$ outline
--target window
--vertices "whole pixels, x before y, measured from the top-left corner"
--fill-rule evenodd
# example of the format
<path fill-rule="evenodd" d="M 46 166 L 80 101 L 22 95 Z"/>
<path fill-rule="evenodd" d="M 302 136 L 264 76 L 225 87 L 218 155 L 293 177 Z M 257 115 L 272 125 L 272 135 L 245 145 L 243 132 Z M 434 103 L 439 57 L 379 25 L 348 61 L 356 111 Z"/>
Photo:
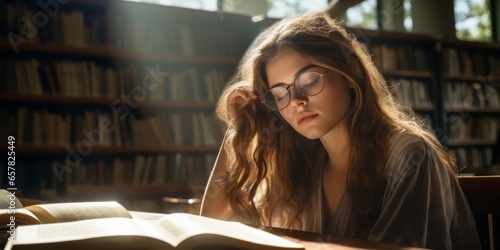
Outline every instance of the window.
<path fill-rule="evenodd" d="M 301 13 L 314 10 L 318 10 L 326 8 L 328 5 L 328 0 L 310 0 L 306 1 L 294 0 L 267 0 L 268 4 L 268 9 L 267 16 L 274 18 L 282 18 L 287 16 Z"/>
<path fill-rule="evenodd" d="M 379 1 L 375 0 L 365 0 L 359 4 L 352 7 L 348 9 L 346 14 L 347 18 L 346 26 L 353 27 L 361 28 L 370 29 L 374 30 L 383 27 L 379 27 L 379 22 L 393 22 L 398 20 L 378 20 L 384 17 L 391 17 L 393 11 L 398 11 L 400 10 L 389 9 L 385 9 L 381 10 L 381 13 L 377 13 Z M 411 0 L 401 0 L 403 7 L 400 9 L 404 11 L 404 20 L 402 25 L 404 26 L 404 30 L 411 31 L 413 24 L 411 14 Z M 384 29 L 389 29 L 387 23 L 383 23 Z M 387 3 L 393 8 L 400 8 L 395 6 L 394 7 L 394 3 Z"/>
<path fill-rule="evenodd" d="M 373 30 L 378 28 L 377 19 L 377 0 L 366 0 L 357 5 L 352 7 L 347 10 L 346 15 L 346 26 L 351 27 L 363 28 L 368 29 L 373 29 Z"/>
<path fill-rule="evenodd" d="M 490 0 L 455 0 L 454 3 L 456 35 L 458 39 L 480 41 L 485 42 L 492 41 L 492 32 L 490 6 Z"/>
<path fill-rule="evenodd" d="M 140 2 L 182 7 L 187 8 L 200 9 L 210 11 L 218 11 L 218 6 L 225 6 L 224 11 L 240 13 L 246 13 L 251 15 L 255 15 L 255 9 L 260 9 L 267 10 L 266 16 L 274 18 L 282 18 L 288 16 L 313 10 L 317 10 L 325 8 L 328 6 L 328 0 L 310 0 L 306 1 L 296 0 L 266 0 L 262 1 L 248 0 L 185 0 L 181 1 L 175 0 L 123 0 L 126 1 Z"/>
<path fill-rule="evenodd" d="M 216 11 L 217 9 L 217 0 L 185 0 L 181 1 L 175 0 L 125 0 L 123 1 L 139 2 L 156 4 L 172 6 L 182 7 L 186 8 L 199 9 L 210 11 Z"/>
<path fill-rule="evenodd" d="M 403 24 L 406 31 L 412 31 L 413 25 L 413 21 L 411 15 L 411 0 L 404 0 L 404 2 L 403 4 L 405 13 L 404 16 L 404 22 Z"/>

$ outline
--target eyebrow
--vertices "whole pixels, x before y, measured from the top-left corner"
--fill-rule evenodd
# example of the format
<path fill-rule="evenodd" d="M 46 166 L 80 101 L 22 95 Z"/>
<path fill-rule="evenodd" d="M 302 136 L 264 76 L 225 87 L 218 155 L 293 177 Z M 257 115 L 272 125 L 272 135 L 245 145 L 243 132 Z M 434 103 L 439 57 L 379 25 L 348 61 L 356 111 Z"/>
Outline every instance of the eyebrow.
<path fill-rule="evenodd" d="M 294 82 L 296 78 L 297 80 L 297 77 L 306 71 L 311 68 L 318 67 L 319 67 L 318 65 L 310 64 L 302 68 L 298 71 L 295 73 L 294 78 Z M 271 88 L 278 86 L 289 85 L 291 84 L 280 82 L 271 86 L 270 88 Z M 293 82 L 291 83 L 292 85 L 293 83 Z"/>

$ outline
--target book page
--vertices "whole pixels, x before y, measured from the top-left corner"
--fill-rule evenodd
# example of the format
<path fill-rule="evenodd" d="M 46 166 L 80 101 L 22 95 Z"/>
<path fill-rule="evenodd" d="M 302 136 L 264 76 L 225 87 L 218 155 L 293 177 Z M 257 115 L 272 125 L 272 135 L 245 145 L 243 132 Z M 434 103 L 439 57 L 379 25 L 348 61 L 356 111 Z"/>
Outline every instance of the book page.
<path fill-rule="evenodd" d="M 248 226 L 238 222 L 224 221 L 186 213 L 175 213 L 166 216 L 158 221 L 157 226 L 168 242 L 177 247 L 182 244 L 182 248 L 190 248 L 198 245 L 200 241 L 204 244 L 215 245 L 223 245 L 250 246 L 255 245 L 282 248 L 297 249 L 303 249 L 303 246 L 291 241 L 264 231 Z"/>
<path fill-rule="evenodd" d="M 5 243 L 10 237 L 14 235 L 15 228 L 19 226 L 24 225 L 40 224 L 40 221 L 28 210 L 21 208 L 17 209 L 0 209 L 0 243 Z"/>
<path fill-rule="evenodd" d="M 65 222 L 83 220 L 87 219 L 120 217 L 131 218 L 130 214 L 128 212 L 123 206 L 116 202 L 71 202 L 67 203 L 59 203 L 35 205 L 25 207 L 37 216 L 42 223 L 48 223 Z"/>
<path fill-rule="evenodd" d="M 115 218 L 93 219 L 69 222 L 21 226 L 17 228 L 14 244 L 14 249 L 32 249 L 36 245 L 36 249 L 135 249 L 169 249 L 176 244 L 179 249 L 190 249 L 197 246 L 225 246 L 244 247 L 254 249 L 304 249 L 301 245 L 275 235 L 245 225 L 237 222 L 229 222 L 188 214 L 170 214 L 161 219 L 155 224 L 145 221 L 126 218 Z"/>
<path fill-rule="evenodd" d="M 105 218 L 103 219 L 92 219 L 79 221 L 59 223 L 32 225 L 18 227 L 14 244 L 14 249 L 24 249 L 21 247 L 15 247 L 23 245 L 28 247 L 33 244 L 37 244 L 36 248 L 41 250 L 43 246 L 49 249 L 69 249 L 68 246 L 73 246 L 87 248 L 91 245 L 96 247 L 96 243 L 102 244 L 95 249 L 129 249 L 134 244 L 142 249 L 157 249 L 158 245 L 162 245 L 162 249 L 167 249 L 169 245 L 161 240 L 162 236 L 150 223 L 126 218 Z M 154 244 L 155 248 L 151 247 Z"/>
<path fill-rule="evenodd" d="M 0 209 L 0 220 L 1 222 L 5 222 L 5 224 L 0 225 L 0 228 L 5 228 L 8 226 L 7 224 L 12 216 L 14 217 L 14 222 L 16 226 L 18 225 L 22 225 L 39 224 L 41 223 L 37 217 L 30 211 L 26 209 L 22 208 L 18 208 L 20 209 L 12 209 L 14 210 L 6 209 Z"/>
<path fill-rule="evenodd" d="M 22 208 L 23 206 L 21 202 L 16 196 L 15 192 L 14 191 L 10 192 L 10 191 L 4 189 L 0 189 L 0 209 L 7 209 Z"/>

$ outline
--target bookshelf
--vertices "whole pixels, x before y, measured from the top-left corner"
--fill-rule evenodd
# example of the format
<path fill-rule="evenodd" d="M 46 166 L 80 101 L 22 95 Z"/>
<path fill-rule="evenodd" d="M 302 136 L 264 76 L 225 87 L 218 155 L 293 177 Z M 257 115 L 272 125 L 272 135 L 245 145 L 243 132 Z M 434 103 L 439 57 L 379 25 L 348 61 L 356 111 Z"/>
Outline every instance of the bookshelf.
<path fill-rule="evenodd" d="M 459 41 L 444 40 L 437 42 L 441 60 L 441 83 L 442 81 L 444 127 L 447 132 L 447 137 L 445 142 L 450 152 L 456 156 L 461 167 L 465 167 L 463 173 L 484 174 L 492 174 L 497 173 L 500 165 L 500 159 L 496 153 L 499 148 L 500 97 L 499 93 L 500 89 L 500 48 L 499 44 Z"/>
<path fill-rule="evenodd" d="M 277 20 L 273 18 L 254 23 L 249 16 L 204 11 L 114 0 L 93 0 L 53 1 L 50 7 L 28 0 L 0 0 L 0 26 L 0 103 L 4 105 L 0 115 L 5 120 L 0 125 L 1 138 L 16 137 L 16 183 L 20 195 L 50 201 L 92 199 L 116 199 L 132 210 L 159 211 L 162 195 L 186 195 L 192 186 L 203 186 L 214 161 L 222 136 L 223 127 L 214 118 L 213 112 L 218 95 L 235 69 L 242 55 L 259 31 Z M 499 149 L 498 126 L 500 110 L 498 96 L 500 77 L 500 45 L 468 42 L 445 41 L 424 35 L 346 28 L 366 45 L 377 66 L 385 77 L 396 98 L 423 118 L 438 137 L 466 168 L 464 172 L 488 175 L 500 162 L 496 153 Z M 0 185 L 6 186 L 6 171 L 2 170 Z M 0 163 L 3 170 L 7 163 Z"/>
<path fill-rule="evenodd" d="M 430 129 L 434 129 L 439 128 L 442 121 L 440 118 L 440 96 L 436 74 L 435 54 L 435 39 L 431 36 L 416 34 L 400 33 L 385 31 L 347 28 L 348 32 L 354 34 L 358 40 L 366 45 L 370 54 L 375 64 L 387 81 L 387 83 L 393 94 L 403 105 L 411 108 L 419 117 L 423 119 Z"/>
<path fill-rule="evenodd" d="M 0 128 L 3 138 L 11 135 L 16 138 L 16 183 L 19 195 L 52 201 L 66 201 L 87 199 L 117 199 L 130 210 L 161 211 L 162 196 L 186 195 L 192 186 L 204 185 L 210 171 L 222 138 L 223 127 L 215 118 L 213 112 L 219 94 L 236 67 L 240 58 L 258 31 L 249 16 L 220 13 L 115 0 L 98 1 L 94 0 L 52 1 L 46 3 L 24 0 L 0 0 L 0 55 L 0 103 L 9 108 L 0 112 L 5 121 Z M 2 170 L 2 186 L 6 185 L 6 177 Z"/>

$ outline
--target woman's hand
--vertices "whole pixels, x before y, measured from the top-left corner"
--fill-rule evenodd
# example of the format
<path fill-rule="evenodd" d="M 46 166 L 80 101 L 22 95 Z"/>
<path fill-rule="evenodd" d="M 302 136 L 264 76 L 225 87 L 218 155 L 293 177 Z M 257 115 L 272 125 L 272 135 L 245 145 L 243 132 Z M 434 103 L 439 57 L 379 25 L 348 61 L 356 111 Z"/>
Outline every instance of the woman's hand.
<path fill-rule="evenodd" d="M 257 99 L 258 97 L 256 93 L 253 90 L 245 88 L 237 88 L 229 94 L 227 104 L 228 117 L 230 121 L 231 120 L 239 115 L 240 110 L 247 106 L 250 102 Z"/>

